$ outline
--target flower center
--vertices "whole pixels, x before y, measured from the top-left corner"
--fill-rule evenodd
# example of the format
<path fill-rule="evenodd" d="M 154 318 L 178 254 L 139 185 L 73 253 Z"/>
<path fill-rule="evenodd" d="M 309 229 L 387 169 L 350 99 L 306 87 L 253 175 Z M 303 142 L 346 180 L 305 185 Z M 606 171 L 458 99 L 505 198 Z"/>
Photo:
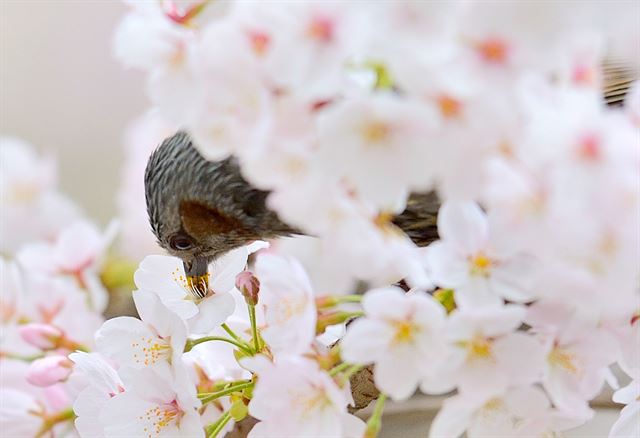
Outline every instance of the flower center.
<path fill-rule="evenodd" d="M 379 143 L 387 139 L 390 133 L 390 128 L 387 123 L 380 121 L 371 121 L 364 125 L 362 132 L 362 136 L 366 143 Z"/>
<path fill-rule="evenodd" d="M 169 357 L 170 355 L 171 349 L 168 343 L 163 339 L 141 336 L 139 340 L 131 342 L 131 346 L 134 351 L 133 356 L 135 362 L 147 366 L 153 365 L 159 361 Z"/>
<path fill-rule="evenodd" d="M 548 356 L 549 363 L 553 365 L 561 368 L 570 373 L 574 374 L 578 372 L 578 369 L 575 363 L 575 356 L 572 354 L 558 347 L 554 347 Z"/>
<path fill-rule="evenodd" d="M 269 35 L 263 32 L 257 31 L 250 31 L 249 34 L 250 43 L 255 54 L 259 56 L 264 55 L 270 43 L 270 39 Z"/>
<path fill-rule="evenodd" d="M 200 298 L 204 298 L 215 293 L 213 290 L 209 289 L 208 284 L 209 286 L 210 273 L 200 276 L 189 277 L 184 275 L 184 273 L 181 268 L 177 268 L 172 272 L 172 276 L 175 283 L 183 289 L 186 293 L 185 299 L 190 299 L 198 302 Z"/>
<path fill-rule="evenodd" d="M 31 183 L 14 183 L 11 188 L 7 197 L 10 202 L 18 204 L 27 204 L 34 201 L 40 192 L 40 188 L 38 185 Z"/>
<path fill-rule="evenodd" d="M 437 98 L 437 103 L 441 113 L 443 117 L 449 119 L 454 118 L 460 115 L 462 105 L 460 101 L 447 95 L 442 95 Z"/>
<path fill-rule="evenodd" d="M 307 299 L 305 295 L 300 297 L 295 297 L 283 298 L 278 305 L 278 310 L 276 314 L 277 316 L 278 324 L 283 324 L 292 318 L 302 314 L 305 310 L 307 303 Z"/>
<path fill-rule="evenodd" d="M 467 349 L 467 359 L 468 361 L 489 359 L 492 358 L 492 340 L 479 335 L 477 335 L 469 341 L 464 341 L 460 342 L 460 346 Z"/>
<path fill-rule="evenodd" d="M 506 62 L 509 50 L 507 43 L 502 38 L 489 38 L 476 44 L 475 48 L 484 61 L 495 64 L 501 64 Z"/>
<path fill-rule="evenodd" d="M 416 334 L 420 330 L 418 326 L 411 321 L 393 321 L 392 323 L 394 331 L 393 343 L 409 343 L 413 342 Z"/>
<path fill-rule="evenodd" d="M 149 409 L 143 414 L 137 418 L 147 424 L 143 429 L 147 436 L 149 438 L 160 435 L 163 429 L 178 422 L 182 416 L 182 412 L 179 408 L 175 400 L 170 403 L 155 406 Z"/>
<path fill-rule="evenodd" d="M 490 269 L 493 263 L 491 259 L 481 252 L 474 256 L 470 257 L 470 270 L 472 275 L 476 275 L 483 276 L 487 277 L 490 273 Z"/>
<path fill-rule="evenodd" d="M 302 413 L 304 416 L 312 414 L 314 411 L 321 410 L 327 406 L 331 405 L 331 402 L 322 388 L 318 387 L 314 387 L 312 392 L 309 394 L 300 395 L 299 399 L 300 405 L 302 409 Z"/>
<path fill-rule="evenodd" d="M 308 27 L 307 31 L 307 35 L 313 39 L 319 42 L 326 44 L 330 43 L 333 39 L 334 35 L 334 25 L 333 21 L 329 18 L 324 16 L 315 16 L 312 20 Z"/>
<path fill-rule="evenodd" d="M 483 409 L 491 411 L 495 411 L 501 409 L 504 405 L 503 401 L 499 398 L 496 397 L 489 400 L 483 405 Z"/>
<path fill-rule="evenodd" d="M 601 142 L 599 137 L 595 134 L 588 134 L 581 138 L 578 144 L 578 156 L 586 161 L 595 161 L 601 158 Z"/>

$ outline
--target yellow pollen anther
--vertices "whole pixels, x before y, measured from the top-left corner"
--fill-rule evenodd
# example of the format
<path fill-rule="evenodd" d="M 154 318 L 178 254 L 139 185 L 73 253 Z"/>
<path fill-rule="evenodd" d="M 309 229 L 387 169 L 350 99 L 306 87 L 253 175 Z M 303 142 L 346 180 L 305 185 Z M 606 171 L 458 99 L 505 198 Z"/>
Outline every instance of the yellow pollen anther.
<path fill-rule="evenodd" d="M 387 123 L 380 121 L 371 121 L 364 126 L 362 131 L 362 135 L 364 139 L 367 143 L 379 143 L 383 141 L 388 137 L 390 132 L 390 128 Z"/>
<path fill-rule="evenodd" d="M 483 405 L 483 409 L 494 411 L 502 408 L 503 406 L 503 402 L 501 399 L 497 398 L 493 398 L 489 400 Z"/>
<path fill-rule="evenodd" d="M 470 266 L 471 274 L 476 275 L 484 276 L 488 276 L 493 262 L 489 257 L 480 252 L 474 256 L 470 257 Z"/>
<path fill-rule="evenodd" d="M 459 345 L 467 350 L 467 360 L 471 361 L 481 359 L 489 359 L 493 357 L 492 350 L 492 343 L 491 339 L 478 335 L 469 341 L 462 341 Z"/>
<path fill-rule="evenodd" d="M 419 327 L 414 324 L 410 321 L 393 321 L 392 324 L 395 330 L 393 341 L 395 343 L 408 343 L 413 342 L 415 335 L 419 331 Z"/>
<path fill-rule="evenodd" d="M 560 349 L 562 348 L 554 347 L 548 356 L 548 360 L 552 365 L 557 366 L 561 368 L 570 373 L 575 374 L 579 371 L 575 363 L 575 356 L 567 351 Z"/>
<path fill-rule="evenodd" d="M 173 281 L 189 294 L 185 298 L 195 299 L 197 300 L 203 298 L 213 292 L 209 290 L 209 285 L 210 273 L 200 276 L 189 277 L 184 275 L 181 270 L 177 269 L 172 273 Z"/>
<path fill-rule="evenodd" d="M 182 416 L 182 412 L 178 407 L 177 403 L 174 400 L 173 402 L 150 408 L 141 416 L 137 418 L 148 424 L 143 430 L 148 434 L 147 437 L 152 437 L 161 435 L 163 430 L 167 427 L 178 422 Z"/>

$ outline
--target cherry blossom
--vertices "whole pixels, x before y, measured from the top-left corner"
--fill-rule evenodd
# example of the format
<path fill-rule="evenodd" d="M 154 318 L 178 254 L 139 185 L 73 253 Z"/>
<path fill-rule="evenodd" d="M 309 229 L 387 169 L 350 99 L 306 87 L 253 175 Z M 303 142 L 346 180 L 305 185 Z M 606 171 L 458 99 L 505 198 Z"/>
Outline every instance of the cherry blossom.
<path fill-rule="evenodd" d="M 3 253 L 14 253 L 25 243 L 33 240 L 54 238 L 57 232 L 70 222 L 78 218 L 80 214 L 78 207 L 70 200 L 56 190 L 57 176 L 54 160 L 50 157 L 40 157 L 31 145 L 17 138 L 4 137 L 0 139 L 0 199 L 4 218 L 0 224 L 0 248 Z"/>
<path fill-rule="evenodd" d="M 496 393 L 481 397 L 477 397 L 466 395 L 458 395 L 445 400 L 443 407 L 436 417 L 430 429 L 430 437 L 450 436 L 457 437 L 461 435 L 466 431 L 467 436 L 474 437 L 488 436 L 521 437 L 552 435 L 580 424 L 581 422 L 564 413 L 553 408 L 543 391 L 533 386 L 521 386 L 509 390 L 503 393 Z"/>
<path fill-rule="evenodd" d="M 72 371 L 72 363 L 65 356 L 53 355 L 38 359 L 31 363 L 30 369 L 26 376 L 26 380 L 33 385 L 45 387 L 54 385 L 56 383 L 66 380 Z"/>
<path fill-rule="evenodd" d="M 475 309 L 462 309 L 454 311 L 448 320 L 444 335 L 451 344 L 439 370 L 421 384 L 422 391 L 429 393 L 445 393 L 456 387 L 463 394 L 481 395 L 503 390 L 513 385 L 525 385 L 542 381 L 546 350 L 543 344 L 529 334 L 516 331 L 525 317 L 525 309 L 515 304 L 501 307 L 482 307 Z"/>
<path fill-rule="evenodd" d="M 75 364 L 72 379 L 81 375 L 86 381 L 84 388 L 80 390 L 73 404 L 73 409 L 76 415 L 75 425 L 80 436 L 104 436 L 104 426 L 99 420 L 101 411 L 108 400 L 125 390 L 124 385 L 116 370 L 97 353 L 89 353 L 77 352 L 68 356 Z"/>
<path fill-rule="evenodd" d="M 204 436 L 204 430 L 197 410 L 201 404 L 195 394 L 195 389 L 191 384 L 184 368 L 170 369 L 167 365 L 139 370 L 130 369 L 129 373 L 122 376 L 126 390 L 115 395 L 106 402 L 100 413 L 99 420 L 104 426 L 104 436 L 109 437 L 140 436 Z"/>
<path fill-rule="evenodd" d="M 34 346 L 43 350 L 49 350 L 57 347 L 63 340 L 64 334 L 57 328 L 53 326 L 45 324 L 32 323 L 19 326 L 20 334 L 25 341 Z"/>
<path fill-rule="evenodd" d="M 620 403 L 627 405 L 622 410 L 618 419 L 612 427 L 610 432 L 609 437 L 613 438 L 622 437 L 630 437 L 634 435 L 640 427 L 639 417 L 640 419 L 640 383 L 636 378 L 625 387 L 620 389 L 613 394 L 613 402 Z"/>
<path fill-rule="evenodd" d="M 234 299 L 230 293 L 235 287 L 235 276 L 245 268 L 249 251 L 244 247 L 233 251 L 222 257 L 209 267 L 209 294 L 201 300 L 194 299 L 185 275 L 181 260 L 175 257 L 155 255 L 147 256 L 141 263 L 134 276 L 135 282 L 139 289 L 155 292 L 165 305 L 188 323 L 190 333 L 207 333 L 223 322 L 233 313 L 235 305 Z"/>
<path fill-rule="evenodd" d="M 119 196 L 123 228 L 98 229 L 57 188 L 55 160 L 16 138 L 0 139 L 0 225 L 1 429 L 15 436 L 223 436 L 249 414 L 259 421 L 250 437 L 313 436 L 376 437 L 386 397 L 402 402 L 416 391 L 447 396 L 431 427 L 430 436 L 554 436 L 588 421 L 595 414 L 591 402 L 608 382 L 616 391 L 612 400 L 624 406 L 609 436 L 631 436 L 638 427 L 640 201 L 639 88 L 636 82 L 620 109 L 605 105 L 602 95 L 613 74 L 637 72 L 637 4 L 522 2 L 301 2 L 297 3 L 126 1 L 127 10 L 114 33 L 114 53 L 124 66 L 143 70 L 152 107 L 125 140 L 127 163 Z M 158 252 L 148 229 L 143 192 L 145 162 L 151 149 L 178 128 L 189 133 L 199 151 L 210 161 L 234 156 L 249 184 L 269 192 L 266 205 L 284 222 L 308 237 L 276 242 L 269 251 L 250 257 L 264 242 L 235 250 L 210 263 L 207 296 L 194 300 L 180 259 L 159 255 L 146 256 L 136 272 L 133 298 L 140 318 L 117 316 L 103 323 L 107 300 L 121 293 L 108 279 L 105 256 L 116 263 Z M 439 241 L 420 249 L 394 224 L 413 193 L 435 192 L 442 203 L 438 216 Z M 375 386 L 381 392 L 367 424 L 347 412 L 353 402 L 349 379 L 364 366 L 373 365 Z M 121 245 L 110 247 L 117 232 Z"/>
<path fill-rule="evenodd" d="M 511 301 L 522 302 L 530 301 L 534 296 L 532 292 L 535 260 L 532 256 L 492 245 L 490 238 L 490 223 L 480 208 L 475 203 L 458 203 L 450 202 L 442 205 L 438 218 L 438 229 L 441 240 L 429 245 L 427 256 L 428 262 L 434 282 L 440 286 L 455 289 L 456 303 L 462 307 L 468 307 L 484 305 L 499 305 L 503 298 Z"/>
<path fill-rule="evenodd" d="M 316 327 L 316 311 L 314 297 L 309 279 L 304 270 L 297 261 L 269 254 L 263 254 L 258 257 L 256 264 L 256 273 L 260 281 L 259 305 L 264 309 L 265 328 L 261 331 L 264 339 L 276 353 L 300 354 L 307 351 L 315 337 Z"/>
<path fill-rule="evenodd" d="M 59 233 L 54 243 L 35 243 L 24 246 L 17 255 L 17 260 L 27 269 L 36 270 L 36 276 L 63 277 L 71 279 L 80 288 L 88 292 L 91 304 L 97 311 L 103 311 L 107 303 L 107 295 L 104 287 L 98 278 L 98 272 L 106 252 L 117 231 L 117 223 L 112 223 L 103 234 L 95 225 L 86 221 L 77 221 L 66 227 Z"/>
<path fill-rule="evenodd" d="M 361 436 L 364 430 L 364 423 L 356 417 L 348 414 L 346 409 L 351 397 L 345 388 L 341 388 L 325 373 L 320 370 L 315 362 L 295 355 L 277 359 L 274 364 L 262 355 L 249 359 L 244 359 L 243 364 L 261 376 L 254 390 L 252 399 L 249 405 L 250 414 L 261 421 L 250 432 L 250 437 L 274 437 L 289 436 L 312 437 L 319 436 L 354 437 Z M 283 395 L 276 400 L 272 396 L 274 390 Z"/>
<path fill-rule="evenodd" d="M 406 295 L 398 288 L 386 288 L 370 291 L 365 295 L 363 302 L 366 318 L 358 320 L 350 325 L 342 342 L 342 356 L 347 362 L 364 363 L 375 363 L 374 375 L 377 387 L 395 399 L 400 400 L 410 397 L 421 381 L 430 376 L 440 363 L 446 352 L 445 344 L 443 340 L 444 310 L 439 304 L 422 292 L 417 291 Z"/>
<path fill-rule="evenodd" d="M 72 279 L 59 277 L 53 278 L 37 275 L 27 276 L 26 272 L 37 268 L 33 266 L 24 268 L 17 264 L 6 264 L 6 274 L 3 278 L 3 296 L 2 300 L 3 316 L 3 324 L 8 328 L 2 339 L 2 351 L 18 354 L 37 354 L 39 349 L 46 345 L 40 344 L 37 348 L 26 342 L 21 333 L 25 330 L 21 325 L 34 324 L 44 324 L 53 331 L 62 334 L 55 341 L 55 348 L 73 350 L 83 345 L 87 347 L 93 346 L 93 334 L 103 322 L 103 318 L 88 302 L 86 292 L 78 287 Z"/>
<path fill-rule="evenodd" d="M 349 272 L 344 271 L 342 264 L 334 258 L 326 256 L 332 253 L 332 249 L 328 243 L 320 239 L 304 236 L 299 237 L 285 238 L 278 241 L 272 246 L 272 250 L 278 254 L 288 257 L 292 257 L 299 261 L 303 266 L 312 283 L 315 294 L 320 296 L 325 295 L 339 295 L 346 294 L 354 289 L 354 282 Z"/>
<path fill-rule="evenodd" d="M 571 317 L 570 311 L 555 302 L 555 311 L 549 308 L 549 303 L 539 302 L 530 308 L 526 320 L 548 346 L 543 386 L 556 406 L 568 412 L 574 412 L 576 416 L 588 417 L 592 414 L 587 402 L 599 393 L 609 375 L 608 366 L 615 361 L 617 353 L 616 345 L 613 337 L 604 331 L 588 325 Z"/>
<path fill-rule="evenodd" d="M 96 334 L 96 346 L 101 353 L 116 360 L 120 366 L 130 366 L 136 368 L 150 367 L 160 363 L 171 363 L 180 362 L 187 338 L 187 331 L 184 321 L 166 307 L 157 295 L 151 292 L 143 290 L 137 290 L 133 295 L 136 308 L 141 319 L 126 316 L 114 318 L 105 322 Z"/>
<path fill-rule="evenodd" d="M 36 398 L 32 395 L 26 392 L 10 388 L 4 388 L 0 393 L 0 424 L 4 433 L 14 436 L 35 436 L 41 428 L 43 422 L 41 417 L 37 414 L 41 409 Z"/>
<path fill-rule="evenodd" d="M 408 101 L 390 93 L 386 93 L 367 98 L 353 99 L 334 105 L 322 112 L 318 119 L 318 129 L 320 153 L 320 164 L 328 174 L 335 173 L 337 178 L 344 178 L 357 197 L 370 201 L 382 209 L 393 211 L 402 210 L 409 189 L 424 190 L 429 187 L 429 171 L 423 163 L 428 162 L 429 145 L 425 145 L 422 139 L 429 134 L 429 128 L 434 122 L 434 115 L 429 112 L 428 108 L 416 102 Z M 358 161 L 360 165 L 354 168 L 351 163 Z M 378 179 L 373 179 L 371 175 L 376 175 Z"/>

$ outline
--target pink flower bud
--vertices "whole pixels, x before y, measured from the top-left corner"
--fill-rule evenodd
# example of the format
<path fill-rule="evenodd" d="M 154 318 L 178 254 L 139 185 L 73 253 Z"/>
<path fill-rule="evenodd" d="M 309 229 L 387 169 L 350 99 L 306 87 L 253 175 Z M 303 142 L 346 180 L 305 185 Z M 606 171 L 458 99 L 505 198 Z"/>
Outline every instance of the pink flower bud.
<path fill-rule="evenodd" d="M 19 326 L 19 332 L 22 338 L 28 343 L 43 350 L 50 350 L 58 347 L 63 337 L 62 331 L 55 327 L 47 324 L 33 323 Z"/>
<path fill-rule="evenodd" d="M 258 299 L 260 287 L 260 283 L 257 277 L 254 276 L 252 272 L 248 271 L 243 271 L 236 276 L 236 288 L 241 292 L 244 297 L 246 302 L 250 305 L 254 305 L 254 306 L 258 303 Z"/>
<path fill-rule="evenodd" d="M 29 383 L 36 386 L 45 387 L 53 385 L 67 379 L 72 372 L 73 362 L 65 356 L 55 355 L 39 359 L 32 362 L 27 372 L 26 379 Z"/>

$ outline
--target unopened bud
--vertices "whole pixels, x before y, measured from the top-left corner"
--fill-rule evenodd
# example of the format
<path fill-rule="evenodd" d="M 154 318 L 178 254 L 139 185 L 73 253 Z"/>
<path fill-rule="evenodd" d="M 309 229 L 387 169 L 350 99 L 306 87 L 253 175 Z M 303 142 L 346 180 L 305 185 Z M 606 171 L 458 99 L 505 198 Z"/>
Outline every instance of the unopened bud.
<path fill-rule="evenodd" d="M 26 379 L 29 383 L 36 386 L 45 387 L 50 386 L 63 381 L 67 379 L 72 372 L 73 362 L 65 356 L 55 355 L 35 360 L 30 366 L 27 372 Z"/>
<path fill-rule="evenodd" d="M 248 304 L 253 306 L 257 305 L 258 301 L 260 287 L 260 283 L 257 277 L 254 276 L 252 272 L 248 271 L 243 271 L 236 276 L 236 287 L 242 294 Z"/>
<path fill-rule="evenodd" d="M 31 323 L 29 324 L 21 325 L 19 328 L 19 332 L 23 340 L 32 345 L 42 350 L 51 350 L 59 347 L 63 339 L 63 335 L 62 331 L 55 327 L 47 324 L 35 323 Z"/>

